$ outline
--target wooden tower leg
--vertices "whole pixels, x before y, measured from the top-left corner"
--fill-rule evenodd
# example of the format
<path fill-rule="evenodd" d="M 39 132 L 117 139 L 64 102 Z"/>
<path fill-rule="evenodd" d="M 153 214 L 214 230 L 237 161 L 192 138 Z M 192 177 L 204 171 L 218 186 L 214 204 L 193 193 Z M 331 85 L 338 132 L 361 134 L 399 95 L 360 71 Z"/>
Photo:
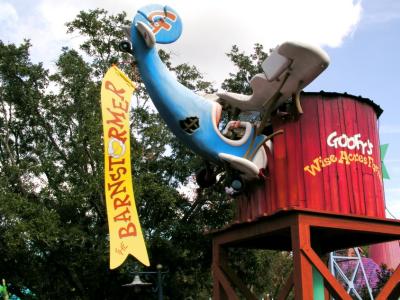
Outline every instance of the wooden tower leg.
<path fill-rule="evenodd" d="M 221 246 L 214 239 L 213 244 L 213 262 L 212 266 L 213 286 L 213 299 L 219 299 L 221 300 L 226 299 L 226 295 L 227 294 L 223 295 L 223 289 L 220 283 L 220 272 L 219 268 L 220 262 L 220 252 Z"/>
<path fill-rule="evenodd" d="M 292 247 L 293 251 L 294 283 L 294 292 L 296 300 L 308 300 L 313 299 L 313 285 L 312 266 L 308 260 L 302 252 L 302 249 L 310 247 L 309 227 L 305 225 L 297 223 L 297 224 L 292 225 L 291 231 Z"/>
<path fill-rule="evenodd" d="M 400 298 L 400 266 L 398 266 L 396 270 L 382 289 L 379 294 L 376 298 L 376 300 L 382 300 L 387 299 L 392 300 L 396 300 Z"/>
<path fill-rule="evenodd" d="M 294 283 L 293 284 L 293 279 L 294 275 L 293 274 L 293 270 L 292 272 L 287 279 L 285 285 L 281 289 L 279 292 L 278 297 L 277 295 L 277 300 L 286 300 L 290 293 L 293 287 Z"/>
<path fill-rule="evenodd" d="M 213 277 L 213 300 L 239 300 L 238 296 L 237 296 L 235 291 L 231 284 L 230 280 L 226 276 L 221 268 L 222 264 L 226 261 L 224 252 L 220 244 L 215 241 L 213 243 L 213 263 L 212 267 Z"/>

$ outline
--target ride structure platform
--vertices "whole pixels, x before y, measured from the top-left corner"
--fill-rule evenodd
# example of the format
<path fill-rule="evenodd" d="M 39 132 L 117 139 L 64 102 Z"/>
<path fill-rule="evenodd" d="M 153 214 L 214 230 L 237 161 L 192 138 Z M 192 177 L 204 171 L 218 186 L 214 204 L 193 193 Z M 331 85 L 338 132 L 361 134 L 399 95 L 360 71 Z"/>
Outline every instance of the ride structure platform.
<path fill-rule="evenodd" d="M 340 249 L 372 244 L 400 239 L 400 221 L 382 218 L 330 213 L 315 210 L 299 209 L 293 209 L 267 216 L 248 223 L 238 223 L 212 233 L 213 237 L 213 261 L 212 265 L 213 283 L 213 300 L 258 299 L 246 286 L 230 267 L 225 251 L 230 248 L 242 248 L 267 249 L 293 252 L 293 272 L 287 278 L 286 283 L 279 293 L 278 300 L 286 299 L 293 288 L 295 300 L 307 300 L 314 299 L 313 290 L 313 269 L 317 270 L 323 279 L 325 290 L 325 299 L 329 299 L 332 295 L 335 299 L 352 300 L 340 283 L 331 273 L 322 257 L 329 252 Z M 397 299 L 400 297 L 400 267 L 398 267 L 375 300 Z"/>

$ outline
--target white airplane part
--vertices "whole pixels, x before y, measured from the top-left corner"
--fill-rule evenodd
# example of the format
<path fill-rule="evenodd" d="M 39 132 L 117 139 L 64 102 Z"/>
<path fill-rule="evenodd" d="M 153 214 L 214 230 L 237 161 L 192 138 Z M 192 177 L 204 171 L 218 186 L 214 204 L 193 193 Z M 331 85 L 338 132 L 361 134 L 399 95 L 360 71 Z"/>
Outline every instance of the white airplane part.
<path fill-rule="evenodd" d="M 251 160 L 229 154 L 225 153 L 218 153 L 219 158 L 227 163 L 234 169 L 238 170 L 240 173 L 242 178 L 249 181 L 254 180 L 263 176 L 262 171 L 267 165 L 268 161 L 266 153 L 263 149 L 257 150 Z M 272 142 L 269 140 L 265 142 L 268 148 L 272 149 Z"/>
<path fill-rule="evenodd" d="M 237 170 L 243 174 L 242 178 L 246 180 L 253 180 L 259 178 L 259 168 L 252 162 L 244 158 L 243 158 L 225 153 L 219 153 L 218 155 L 220 159 L 226 162 L 233 168 Z"/>
<path fill-rule="evenodd" d="M 267 59 L 265 59 L 261 66 L 268 80 L 269 81 L 273 81 L 279 78 L 280 75 L 288 68 L 291 63 L 291 59 L 288 58 L 282 55 L 277 51 L 273 51 L 269 56 Z"/>
<path fill-rule="evenodd" d="M 147 47 L 152 48 L 156 43 L 156 39 L 154 33 L 153 33 L 151 28 L 143 22 L 139 21 L 136 23 L 136 27 L 137 29 L 143 37 L 144 40 L 147 46 Z"/>
<path fill-rule="evenodd" d="M 329 57 L 323 50 L 303 43 L 295 42 L 286 42 L 281 45 L 276 47 L 268 57 L 262 64 L 264 73 L 257 74 L 251 79 L 250 84 L 253 91 L 253 95 L 246 95 L 228 92 L 216 93 L 220 98 L 219 102 L 244 111 L 257 111 L 264 112 L 274 110 L 285 101 L 300 91 L 317 77 L 329 64 Z"/>

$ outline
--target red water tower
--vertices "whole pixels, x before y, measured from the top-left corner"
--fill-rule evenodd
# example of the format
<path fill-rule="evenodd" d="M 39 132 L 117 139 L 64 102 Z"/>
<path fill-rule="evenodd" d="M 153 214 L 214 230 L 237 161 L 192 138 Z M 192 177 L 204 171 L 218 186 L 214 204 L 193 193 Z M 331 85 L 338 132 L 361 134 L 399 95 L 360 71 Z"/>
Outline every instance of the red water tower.
<path fill-rule="evenodd" d="M 273 142 L 273 150 L 269 157 L 266 182 L 253 183 L 248 192 L 238 198 L 238 217 L 237 221 L 241 222 L 253 220 L 259 217 L 270 215 L 282 210 L 299 209 L 309 209 L 327 212 L 365 216 L 384 217 L 384 200 L 383 183 L 381 175 L 380 144 L 377 123 L 377 119 L 382 112 L 381 108 L 370 100 L 345 94 L 331 93 L 303 93 L 301 100 L 304 113 L 298 117 L 291 114 L 281 117 L 275 116 L 272 120 L 273 131 L 283 130 L 283 134 L 275 136 Z"/>
<path fill-rule="evenodd" d="M 325 264 L 320 258 L 324 254 L 334 250 L 398 239 L 400 239 L 400 222 L 385 219 L 385 207 L 380 155 L 380 147 L 377 120 L 382 112 L 380 107 L 368 99 L 345 94 L 319 92 L 321 93 L 303 93 L 300 98 L 304 114 L 288 113 L 280 113 L 272 117 L 272 131 L 282 130 L 283 133 L 273 137 L 273 149 L 268 154 L 268 164 L 264 181 L 251 183 L 243 194 L 237 197 L 237 210 L 235 222 L 230 226 L 214 233 L 213 250 L 214 299 L 238 299 L 237 291 L 247 299 L 256 299 L 230 269 L 223 250 L 228 247 L 245 247 L 293 251 L 294 271 L 288 278 L 286 286 L 281 292 L 279 299 L 285 299 L 293 286 L 296 299 L 313 300 L 312 269 L 316 269 L 322 276 L 328 294 L 338 299 L 351 299 L 344 289 L 330 273 Z M 397 270 L 376 299 L 391 299 L 400 295 L 400 269 Z"/>

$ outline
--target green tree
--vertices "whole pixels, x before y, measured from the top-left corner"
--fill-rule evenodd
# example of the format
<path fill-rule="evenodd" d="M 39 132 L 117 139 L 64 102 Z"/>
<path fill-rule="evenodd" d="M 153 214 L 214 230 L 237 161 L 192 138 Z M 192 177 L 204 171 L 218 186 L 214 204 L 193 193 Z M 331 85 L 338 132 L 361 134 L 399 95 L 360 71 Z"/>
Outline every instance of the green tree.
<path fill-rule="evenodd" d="M 100 89 L 102 77 L 110 65 L 116 62 L 137 85 L 131 115 L 131 147 L 135 196 L 152 264 L 161 263 L 167 271 L 165 292 L 167 299 L 183 299 L 190 296 L 196 299 L 208 299 L 211 292 L 211 241 L 204 231 L 227 225 L 233 218 L 232 201 L 228 201 L 222 184 L 211 188 L 194 190 L 191 195 L 179 194 L 178 189 L 193 181 L 195 171 L 205 163 L 173 136 L 152 106 L 133 60 L 129 55 L 118 51 L 118 44 L 125 36 L 123 28 L 130 25 L 125 13 L 110 15 L 104 10 L 99 9 L 81 13 L 67 25 L 68 32 L 81 35 L 84 39 L 79 50 L 64 48 L 56 62 L 56 69 L 52 74 L 41 65 L 32 63 L 29 56 L 30 42 L 26 41 L 18 46 L 0 42 L 0 252 L 3 262 L 0 266 L 0 274 L 11 283 L 10 292 L 26 299 L 22 292 L 26 286 L 40 299 L 123 299 L 125 291 L 120 286 L 130 281 L 135 270 L 143 269 L 132 257 L 120 268 L 111 272 L 108 268 L 108 231 L 103 189 L 103 152 L 100 107 Z M 235 47 L 228 55 L 238 68 L 238 74 L 232 74 L 224 83 L 224 88 L 236 92 L 249 92 L 248 79 L 259 71 L 259 64 L 265 55 L 260 45 L 256 45 L 254 54 L 248 56 Z M 168 53 L 160 51 L 160 56 L 181 82 L 195 91 L 211 93 L 214 89 L 210 82 L 205 81 L 196 67 L 185 64 L 173 66 Z M 275 260 L 255 251 L 246 259 L 247 252 L 237 254 L 237 263 L 256 289 L 264 284 L 256 276 L 260 268 L 268 266 Z"/>
<path fill-rule="evenodd" d="M 176 189 L 191 180 L 194 172 L 203 162 L 177 141 L 152 107 L 131 57 L 118 51 L 118 43 L 124 36 L 123 27 L 129 24 L 124 14 L 110 15 L 102 9 L 80 13 L 67 27 L 69 32 L 81 34 L 85 39 L 79 51 L 64 48 L 56 63 L 56 70 L 52 75 L 39 64 L 34 64 L 29 60 L 29 41 L 19 46 L 0 44 L 0 231 L 0 254 L 3 259 L 0 272 L 12 285 L 11 292 L 20 296 L 24 287 L 28 287 L 41 299 L 123 299 L 121 285 L 132 280 L 132 271 L 140 266 L 132 259 L 120 269 L 113 271 L 108 270 L 108 246 L 103 187 L 103 147 L 101 137 L 102 132 L 99 100 L 101 79 L 107 68 L 116 62 L 138 84 L 132 114 L 132 146 L 135 193 L 152 263 L 162 263 L 169 271 L 165 284 L 172 288 L 164 290 L 171 299 L 179 299 L 192 295 L 210 294 L 210 265 L 211 251 L 209 238 L 202 234 L 209 221 L 220 226 L 229 220 L 229 214 L 217 214 L 230 208 L 220 190 L 197 191 L 194 197 L 206 199 L 199 202 L 180 194 Z M 196 67 L 186 65 L 172 66 L 167 53 L 161 51 L 160 55 L 183 83 L 199 91 L 212 91 L 212 85 L 204 80 Z"/>
<path fill-rule="evenodd" d="M 254 46 L 254 52 L 250 54 L 247 54 L 239 49 L 239 46 L 233 45 L 230 52 L 226 54 L 236 68 L 236 73 L 229 73 L 229 77 L 223 81 L 222 88 L 228 91 L 238 93 L 247 94 L 251 94 L 252 90 L 249 83 L 253 76 L 259 73 L 263 73 L 261 66 L 261 63 L 267 58 L 268 54 L 264 50 L 261 44 L 256 43 Z"/>

